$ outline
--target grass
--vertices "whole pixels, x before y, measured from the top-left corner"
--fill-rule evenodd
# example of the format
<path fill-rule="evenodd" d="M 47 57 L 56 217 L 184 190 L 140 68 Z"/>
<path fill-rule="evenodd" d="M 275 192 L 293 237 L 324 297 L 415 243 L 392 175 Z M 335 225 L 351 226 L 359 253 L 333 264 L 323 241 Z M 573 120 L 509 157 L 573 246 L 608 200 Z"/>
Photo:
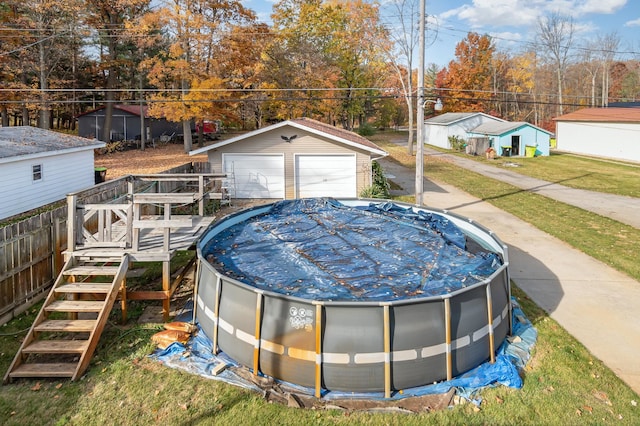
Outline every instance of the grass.
<path fill-rule="evenodd" d="M 464 157 L 502 168 L 505 163 L 514 163 L 520 167 L 509 168 L 509 170 L 528 176 L 560 184 L 573 188 L 634 197 L 640 197 L 640 164 L 635 164 L 585 157 L 569 154 L 552 152 L 551 155 L 532 158 L 516 157 L 500 157 L 493 161 L 487 162 L 483 156 L 471 156 L 461 153 L 455 154 Z"/>
<path fill-rule="evenodd" d="M 14 384 L 0 387 L 0 425 L 44 424 L 63 425 L 125 424 L 146 425 L 161 423 L 188 425 L 286 424 L 349 425 L 460 425 L 558 425 L 638 424 L 640 397 L 627 386 L 514 285 L 513 293 L 538 331 L 538 340 L 531 360 L 523 373 L 524 387 L 518 390 L 500 386 L 482 391 L 483 402 L 478 409 L 472 404 L 458 405 L 448 410 L 414 415 L 351 413 L 334 410 L 301 410 L 268 403 L 256 393 L 159 365 L 147 357 L 153 349 L 149 339 L 161 324 L 138 325 L 133 320 L 124 325 L 118 324 L 119 314 L 114 311 L 87 373 L 78 383 L 61 380 L 21 380 Z M 532 195 L 508 186 L 497 186 L 494 181 L 478 186 L 478 177 L 449 164 L 428 159 L 427 176 L 432 179 L 454 184 L 503 208 L 524 215 L 532 209 L 546 217 L 539 221 L 555 220 L 564 215 L 564 223 L 553 228 L 572 226 L 572 222 L 585 221 L 587 230 L 573 243 L 577 245 L 608 244 L 607 233 L 638 242 L 638 236 L 619 224 L 586 215 L 577 209 L 552 204 L 543 197 Z M 6 371 L 37 311 L 32 309 L 0 328 L 0 371 Z M 397 160 L 411 167 L 413 159 L 404 153 L 404 148 L 390 144 L 385 146 Z M 639 251 L 631 240 L 626 249 Z"/>

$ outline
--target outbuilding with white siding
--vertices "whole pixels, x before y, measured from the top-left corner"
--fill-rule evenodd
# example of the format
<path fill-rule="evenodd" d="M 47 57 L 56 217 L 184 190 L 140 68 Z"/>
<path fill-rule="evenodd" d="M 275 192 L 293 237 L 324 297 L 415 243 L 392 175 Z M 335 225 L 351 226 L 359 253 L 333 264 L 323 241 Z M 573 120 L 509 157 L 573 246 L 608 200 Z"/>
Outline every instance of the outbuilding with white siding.
<path fill-rule="evenodd" d="M 449 137 L 458 137 L 465 140 L 469 137 L 468 132 L 483 124 L 490 122 L 505 122 L 505 120 L 479 112 L 474 112 L 456 113 L 450 112 L 434 116 L 425 120 L 424 135 L 424 143 L 446 149 L 452 149 Z"/>
<path fill-rule="evenodd" d="M 207 152 L 212 171 L 224 172 L 233 177 L 233 193 L 236 198 L 285 199 L 317 197 L 357 197 L 360 191 L 372 184 L 372 160 L 386 156 L 386 152 L 376 145 L 358 134 L 307 118 L 300 118 L 285 121 L 192 151 L 191 155 Z"/>
<path fill-rule="evenodd" d="M 640 162 L 640 108 L 635 107 L 627 108 L 613 108 L 586 108 L 555 118 L 556 126 L 557 149 L 562 151 L 585 155 L 630 161 Z"/>
<path fill-rule="evenodd" d="M 105 147 L 103 142 L 27 126 L 0 127 L 0 219 L 16 215 L 65 198 L 66 194 L 84 189 L 95 184 L 94 149 Z"/>

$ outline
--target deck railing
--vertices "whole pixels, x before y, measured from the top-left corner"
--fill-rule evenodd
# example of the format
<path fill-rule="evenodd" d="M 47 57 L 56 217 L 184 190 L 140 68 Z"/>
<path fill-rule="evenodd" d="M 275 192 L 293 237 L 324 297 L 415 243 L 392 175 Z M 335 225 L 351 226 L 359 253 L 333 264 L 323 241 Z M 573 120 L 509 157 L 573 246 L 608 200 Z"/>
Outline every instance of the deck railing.
<path fill-rule="evenodd" d="M 193 223 L 190 216 L 172 214 L 172 208 L 198 204 L 198 216 L 205 216 L 205 206 L 208 200 L 221 200 L 220 183 L 227 175 L 212 173 L 189 174 L 185 173 L 172 173 L 156 175 L 133 175 L 128 177 L 128 192 L 125 196 L 104 204 L 83 204 L 78 201 L 78 194 L 67 195 L 68 227 L 68 252 L 86 248 L 112 248 L 131 249 L 134 253 L 141 249 L 141 229 L 164 229 L 163 249 L 168 252 L 170 248 L 170 228 L 191 227 Z M 162 211 L 162 215 L 145 213 Z"/>

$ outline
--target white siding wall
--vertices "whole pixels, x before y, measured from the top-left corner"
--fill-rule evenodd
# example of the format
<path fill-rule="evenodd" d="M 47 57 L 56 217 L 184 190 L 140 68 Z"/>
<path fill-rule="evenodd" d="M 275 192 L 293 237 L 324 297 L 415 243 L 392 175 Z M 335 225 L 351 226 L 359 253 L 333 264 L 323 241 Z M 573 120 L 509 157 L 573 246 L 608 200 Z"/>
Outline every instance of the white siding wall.
<path fill-rule="evenodd" d="M 425 143 L 442 148 L 446 149 L 450 148 L 448 138 L 448 127 L 440 125 L 429 125 L 425 127 Z"/>
<path fill-rule="evenodd" d="M 457 136 L 465 140 L 469 137 L 468 132 L 482 124 L 493 121 L 503 121 L 482 115 L 475 115 L 466 119 L 458 121 L 452 124 L 446 125 L 425 123 L 425 133 L 424 137 L 425 143 L 435 146 L 447 149 L 452 149 L 448 139 L 450 136 Z"/>
<path fill-rule="evenodd" d="M 69 193 L 78 191 L 94 185 L 94 163 L 93 150 L 87 150 L 78 152 L 40 157 L 0 164 L 0 218 L 4 218 L 18 214 L 64 198 Z M 42 164 L 42 180 L 34 182 L 32 176 L 32 165 Z"/>
<path fill-rule="evenodd" d="M 557 121 L 557 149 L 573 153 L 640 162 L 640 124 L 624 123 L 603 123 L 567 122 Z"/>

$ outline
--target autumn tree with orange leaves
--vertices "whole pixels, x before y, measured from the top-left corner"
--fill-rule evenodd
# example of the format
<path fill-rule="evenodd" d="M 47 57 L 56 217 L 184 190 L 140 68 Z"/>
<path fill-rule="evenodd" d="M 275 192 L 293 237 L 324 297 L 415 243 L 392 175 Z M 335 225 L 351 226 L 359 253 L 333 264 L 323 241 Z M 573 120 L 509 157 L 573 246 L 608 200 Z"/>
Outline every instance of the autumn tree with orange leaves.
<path fill-rule="evenodd" d="M 491 96 L 493 92 L 494 60 L 495 47 L 490 36 L 470 32 L 467 37 L 456 45 L 455 52 L 455 60 L 450 61 L 447 68 L 441 71 L 436 81 L 437 87 L 448 89 L 440 93 L 444 103 L 444 110 L 460 112 L 477 111 L 490 111 Z"/>
<path fill-rule="evenodd" d="M 220 68 L 216 67 L 219 51 L 216 47 L 225 33 L 234 25 L 252 22 L 256 18 L 251 10 L 244 7 L 240 1 L 175 0 L 166 2 L 146 18 L 156 22 L 170 40 L 169 48 L 141 64 L 148 70 L 149 82 L 160 90 L 150 97 L 149 115 L 156 116 L 183 123 L 185 153 L 190 151 L 192 146 L 191 133 L 191 120 L 215 119 L 221 118 L 229 109 L 225 101 L 231 96 L 226 85 L 229 76 L 219 74 Z"/>

